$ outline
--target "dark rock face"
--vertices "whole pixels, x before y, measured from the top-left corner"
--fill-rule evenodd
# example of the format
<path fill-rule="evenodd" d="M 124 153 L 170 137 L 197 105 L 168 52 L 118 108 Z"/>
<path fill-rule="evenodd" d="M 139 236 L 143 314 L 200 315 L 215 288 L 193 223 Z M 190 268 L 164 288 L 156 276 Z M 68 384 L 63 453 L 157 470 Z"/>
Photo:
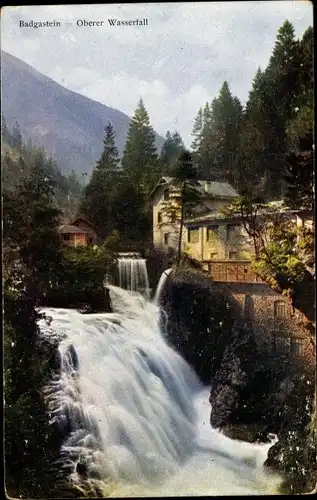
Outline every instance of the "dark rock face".
<path fill-rule="evenodd" d="M 162 299 L 162 306 L 168 318 L 166 328 L 168 342 L 177 349 L 195 370 L 204 383 L 210 383 L 220 365 L 224 351 L 232 336 L 237 323 L 238 312 L 231 297 L 213 289 L 210 280 L 201 273 L 196 272 L 183 275 L 178 272 L 173 278 L 169 279 Z"/>
<path fill-rule="evenodd" d="M 213 427 L 220 428 L 229 438 L 252 442 L 269 442 L 272 433 L 278 436 L 278 442 L 271 447 L 265 464 L 268 469 L 282 474 L 284 479 L 281 489 L 281 493 L 306 493 L 311 491 L 317 483 L 316 444 L 316 417 L 312 425 L 313 404 L 315 393 L 315 374 L 313 362 L 304 356 L 294 359 L 282 353 L 274 352 L 270 349 L 270 343 L 258 342 L 261 332 L 253 333 L 253 328 L 249 316 L 226 287 L 214 286 L 209 278 L 200 273 L 185 271 L 170 277 L 163 298 L 164 309 L 168 317 L 166 332 L 169 341 L 186 359 L 205 383 L 211 384 L 210 402 L 212 408 L 210 422 Z"/>

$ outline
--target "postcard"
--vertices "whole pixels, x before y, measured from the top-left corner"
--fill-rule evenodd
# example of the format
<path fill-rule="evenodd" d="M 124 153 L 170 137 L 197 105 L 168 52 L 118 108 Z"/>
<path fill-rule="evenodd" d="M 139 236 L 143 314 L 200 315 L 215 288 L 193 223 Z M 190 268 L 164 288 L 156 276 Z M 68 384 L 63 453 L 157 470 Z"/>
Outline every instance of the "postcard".
<path fill-rule="evenodd" d="M 316 403 L 314 130 L 313 5 L 309 1 L 123 3 L 3 7 L 1 21 L 1 136 L 3 253 L 4 437 L 5 488 L 7 497 L 21 499 L 216 496 L 307 494 L 316 492 Z"/>

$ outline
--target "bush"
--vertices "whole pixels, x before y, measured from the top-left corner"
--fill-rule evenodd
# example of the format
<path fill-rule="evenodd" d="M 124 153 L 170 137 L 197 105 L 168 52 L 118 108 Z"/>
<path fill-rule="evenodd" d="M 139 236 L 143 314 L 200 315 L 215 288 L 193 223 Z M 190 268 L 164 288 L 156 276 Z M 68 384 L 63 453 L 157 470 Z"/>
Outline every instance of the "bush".
<path fill-rule="evenodd" d="M 5 482 L 7 493 L 12 497 L 19 496 L 23 498 L 35 498 L 47 496 L 60 471 L 53 471 L 53 462 L 58 458 L 61 439 L 56 429 L 50 426 L 49 419 L 41 390 L 56 368 L 55 361 L 56 344 L 47 339 L 41 337 L 36 323 L 39 316 L 36 312 L 33 301 L 21 294 L 12 293 L 5 286 L 4 297 L 4 342 L 5 354 L 4 358 L 5 440 Z"/>
<path fill-rule="evenodd" d="M 111 311 L 109 295 L 105 289 L 104 284 L 106 273 L 112 273 L 115 265 L 113 255 L 104 247 L 93 248 L 91 247 L 79 247 L 77 248 L 67 248 L 63 252 L 59 283 L 58 287 L 51 288 L 44 299 L 44 304 L 53 307 L 78 308 L 88 312 L 95 312 L 102 311 L 107 312 Z"/>

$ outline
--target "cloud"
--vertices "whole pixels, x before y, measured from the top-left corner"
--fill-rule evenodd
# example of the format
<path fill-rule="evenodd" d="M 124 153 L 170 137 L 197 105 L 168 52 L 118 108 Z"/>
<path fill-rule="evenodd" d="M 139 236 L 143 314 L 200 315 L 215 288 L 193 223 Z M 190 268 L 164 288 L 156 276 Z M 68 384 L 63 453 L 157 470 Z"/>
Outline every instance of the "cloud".
<path fill-rule="evenodd" d="M 312 3 L 303 1 L 263 1 L 259 2 L 225 2 L 100 5 L 68 5 L 4 7 L 2 19 L 2 48 L 11 53 L 68 88 L 132 115 L 138 100 L 142 95 L 156 131 L 163 134 L 169 129 L 178 128 L 188 145 L 193 121 L 199 107 L 216 97 L 224 80 L 228 80 L 232 92 L 245 102 L 258 66 L 263 68 L 267 65 L 276 37 L 276 31 L 287 18 L 293 23 L 298 37 L 312 24 L 313 16 Z M 56 20 L 61 22 L 61 28 L 28 29 L 19 27 L 19 20 L 30 21 Z M 108 18 L 124 19 L 149 18 L 149 26 L 110 27 Z M 78 19 L 106 21 L 102 27 L 79 27 L 75 24 Z"/>

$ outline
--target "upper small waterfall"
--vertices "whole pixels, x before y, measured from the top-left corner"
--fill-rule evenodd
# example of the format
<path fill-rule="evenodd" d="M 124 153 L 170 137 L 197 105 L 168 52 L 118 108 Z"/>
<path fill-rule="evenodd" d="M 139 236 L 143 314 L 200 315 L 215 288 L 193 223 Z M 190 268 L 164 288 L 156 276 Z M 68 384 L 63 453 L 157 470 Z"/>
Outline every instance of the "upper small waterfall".
<path fill-rule="evenodd" d="M 166 281 L 167 281 L 168 277 L 172 271 L 172 268 L 171 268 L 164 270 L 160 278 L 157 288 L 154 300 L 155 304 L 159 305 L 161 295 L 164 289 Z"/>
<path fill-rule="evenodd" d="M 146 264 L 146 260 L 141 258 L 122 258 L 122 257 L 118 259 L 119 283 L 119 287 L 131 291 L 140 293 L 149 298 L 149 282 Z"/>

